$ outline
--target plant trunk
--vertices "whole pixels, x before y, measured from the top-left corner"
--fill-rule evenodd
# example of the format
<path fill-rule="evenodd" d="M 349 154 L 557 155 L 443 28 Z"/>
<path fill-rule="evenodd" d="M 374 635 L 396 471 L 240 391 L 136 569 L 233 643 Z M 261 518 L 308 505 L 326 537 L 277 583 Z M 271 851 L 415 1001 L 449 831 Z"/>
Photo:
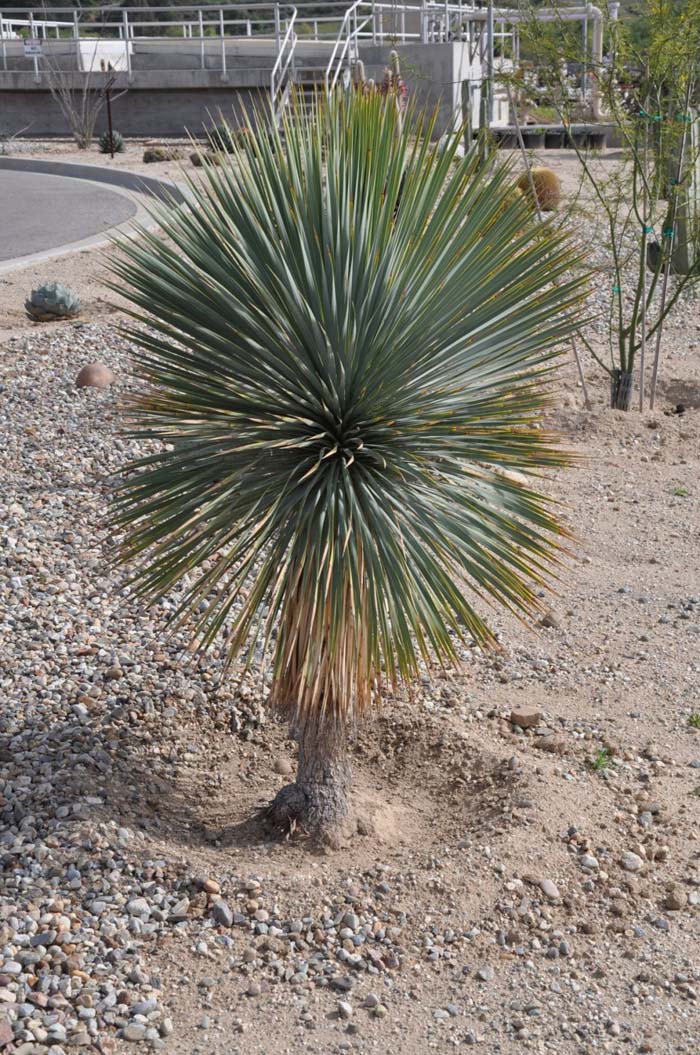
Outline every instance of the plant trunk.
<path fill-rule="evenodd" d="M 631 407 L 633 387 L 633 376 L 631 372 L 623 371 L 619 369 L 614 369 L 611 379 L 611 408 L 617 410 L 628 411 Z"/>
<path fill-rule="evenodd" d="M 267 816 L 274 826 L 289 833 L 299 828 L 323 842 L 331 842 L 348 816 L 348 799 L 351 782 L 351 772 L 347 752 L 347 738 L 345 730 L 319 728 L 308 720 L 303 729 L 297 729 L 295 734 L 299 746 L 296 782 L 281 789 L 267 810 Z"/>

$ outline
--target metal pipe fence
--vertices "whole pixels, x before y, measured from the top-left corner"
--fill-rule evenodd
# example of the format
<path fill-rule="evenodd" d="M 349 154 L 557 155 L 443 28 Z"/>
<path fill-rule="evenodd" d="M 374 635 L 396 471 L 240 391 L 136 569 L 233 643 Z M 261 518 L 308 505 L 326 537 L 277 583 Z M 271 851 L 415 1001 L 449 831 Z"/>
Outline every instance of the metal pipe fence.
<path fill-rule="evenodd" d="M 288 95 L 288 83 L 295 78 L 297 54 L 305 54 L 304 63 L 316 67 L 329 90 L 351 73 L 362 42 L 382 45 L 456 42 L 467 43 L 472 60 L 478 54 L 493 83 L 495 71 L 493 44 L 497 38 L 502 50 L 507 39 L 514 59 L 518 55 L 517 30 L 522 14 L 515 9 L 487 7 L 456 0 L 338 0 L 331 4 L 311 0 L 299 3 L 246 3 L 243 11 L 240 4 L 196 5 L 189 7 L 135 7 L 57 8 L 32 10 L 4 7 L 0 11 L 0 71 L 30 71 L 39 83 L 51 68 L 86 75 L 98 69 L 122 72 L 130 82 L 142 70 L 167 72 L 177 70 L 218 72 L 224 82 L 236 67 L 258 69 L 262 82 L 270 86 L 273 108 Z M 561 9 L 563 17 L 580 19 L 585 25 L 597 8 L 588 5 Z"/>
<path fill-rule="evenodd" d="M 353 6 L 345 0 L 331 5 L 314 2 L 295 4 L 246 4 L 245 17 L 241 17 L 241 8 L 238 4 L 185 7 L 139 7 L 51 8 L 51 18 L 46 18 L 46 8 L 33 10 L 5 7 L 0 12 L 0 40 L 20 42 L 30 34 L 41 40 L 48 39 L 50 33 L 57 40 L 73 36 L 74 25 L 79 25 L 79 39 L 169 39 L 173 37 L 197 40 L 214 36 L 221 38 L 275 38 L 278 47 L 295 9 L 297 33 L 300 38 L 311 41 L 336 41 L 347 11 Z M 366 11 L 367 22 L 357 39 L 369 39 L 377 43 L 438 42 L 455 38 L 460 22 L 478 16 L 480 9 L 468 3 L 444 3 L 440 0 L 417 0 L 401 3 L 390 0 L 368 0 L 361 5 Z"/>

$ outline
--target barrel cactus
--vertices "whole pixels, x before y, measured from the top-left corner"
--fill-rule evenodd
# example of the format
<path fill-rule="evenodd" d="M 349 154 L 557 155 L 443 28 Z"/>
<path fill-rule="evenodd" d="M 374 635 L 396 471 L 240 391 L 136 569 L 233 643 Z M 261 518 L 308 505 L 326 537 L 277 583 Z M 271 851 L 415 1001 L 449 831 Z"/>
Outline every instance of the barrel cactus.
<path fill-rule="evenodd" d="M 31 292 L 30 296 L 25 302 L 25 308 L 28 316 L 37 321 L 54 321 L 74 318 L 79 315 L 81 306 L 80 298 L 73 291 L 59 283 L 54 282 L 45 284 Z"/>
<path fill-rule="evenodd" d="M 176 147 L 157 146 L 145 148 L 143 155 L 143 162 L 147 164 L 152 163 L 160 163 L 182 159 L 182 152 Z"/>
<path fill-rule="evenodd" d="M 105 131 L 100 138 L 99 143 L 99 151 L 104 154 L 119 153 L 124 151 L 125 147 L 124 139 L 122 135 L 119 131 L 114 130 L 110 135 L 110 131 Z"/>
<path fill-rule="evenodd" d="M 222 158 L 221 154 L 214 151 L 203 152 L 196 151 L 190 154 L 190 160 L 193 166 L 198 168 L 208 165 L 222 166 Z"/>
<path fill-rule="evenodd" d="M 529 174 L 525 171 L 518 180 L 518 188 L 531 200 L 533 185 L 536 198 L 536 203 L 542 211 L 555 211 L 559 206 L 561 199 L 561 185 L 558 175 L 552 170 L 545 167 L 533 167 Z"/>

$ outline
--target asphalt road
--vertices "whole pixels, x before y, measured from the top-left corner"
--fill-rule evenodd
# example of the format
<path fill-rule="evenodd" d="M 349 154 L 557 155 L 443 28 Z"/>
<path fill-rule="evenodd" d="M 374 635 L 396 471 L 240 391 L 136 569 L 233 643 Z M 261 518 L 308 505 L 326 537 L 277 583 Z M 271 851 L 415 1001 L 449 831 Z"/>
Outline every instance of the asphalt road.
<path fill-rule="evenodd" d="M 136 213 L 136 204 L 124 195 L 80 179 L 26 172 L 0 171 L 0 261 L 6 261 L 51 249 L 97 235 L 116 225 L 123 223 Z"/>

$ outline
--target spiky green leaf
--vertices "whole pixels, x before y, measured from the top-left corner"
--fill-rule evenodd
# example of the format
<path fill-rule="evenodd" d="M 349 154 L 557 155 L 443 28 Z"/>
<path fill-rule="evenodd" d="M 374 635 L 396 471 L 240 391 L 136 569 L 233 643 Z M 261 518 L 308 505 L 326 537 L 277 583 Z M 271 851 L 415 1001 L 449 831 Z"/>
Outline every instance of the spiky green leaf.
<path fill-rule="evenodd" d="M 154 206 L 161 230 L 124 243 L 114 267 L 118 287 L 134 306 L 137 372 L 146 384 L 132 411 L 134 436 L 158 442 L 156 452 L 126 467 L 116 498 L 114 522 L 124 535 L 120 556 L 134 565 L 138 592 L 151 601 L 182 587 L 176 619 L 189 622 L 200 645 L 210 645 L 226 623 L 231 656 L 263 646 L 273 651 L 277 696 L 304 713 L 341 718 L 367 701 L 376 677 L 411 678 L 422 660 L 455 661 L 459 638 L 493 639 L 482 613 L 484 602 L 498 602 L 518 613 L 530 612 L 557 554 L 562 529 L 548 501 L 520 477 L 566 460 L 539 424 L 549 373 L 563 342 L 577 325 L 583 283 L 572 250 L 563 234 L 536 222 L 504 163 L 483 164 L 476 150 L 460 158 L 457 132 L 438 148 L 430 139 L 430 123 L 414 116 L 399 129 L 392 99 L 338 95 L 306 115 L 295 106 L 277 130 L 231 153 L 191 182 L 192 207 Z"/>

